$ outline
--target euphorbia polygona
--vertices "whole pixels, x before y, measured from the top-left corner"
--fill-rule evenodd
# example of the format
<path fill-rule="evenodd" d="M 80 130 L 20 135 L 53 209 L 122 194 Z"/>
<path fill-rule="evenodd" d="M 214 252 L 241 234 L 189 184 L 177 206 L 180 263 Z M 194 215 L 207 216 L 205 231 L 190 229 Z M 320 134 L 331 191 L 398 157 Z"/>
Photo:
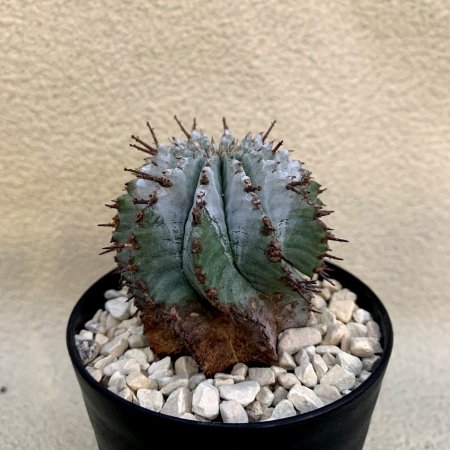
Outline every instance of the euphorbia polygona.
<path fill-rule="evenodd" d="M 313 275 L 317 273 L 326 278 L 324 258 L 329 256 L 328 240 L 339 240 L 332 235 L 320 218 L 332 212 L 324 210 L 318 196 L 320 186 L 298 160 L 289 160 L 289 150 L 281 148 L 283 143 L 267 142 L 274 121 L 268 131 L 252 137 L 250 133 L 240 142 L 233 138 L 224 119 L 224 132 L 218 146 L 196 127 L 195 119 L 191 133 L 175 118 L 186 137 L 183 142 L 174 138 L 169 145 L 159 143 L 152 128 L 147 124 L 154 141 L 152 146 L 135 136 L 132 146 L 148 154 L 145 164 L 139 170 L 126 169 L 137 177 L 126 184 L 126 193 L 116 199 L 111 206 L 119 211 L 110 225 L 114 227 L 111 246 L 104 249 L 117 251 L 116 260 L 124 281 L 139 310 L 151 347 L 160 355 L 190 353 L 208 376 L 239 362 L 273 365 L 276 360 L 276 340 L 278 333 L 287 328 L 304 326 L 308 319 L 314 287 Z"/>

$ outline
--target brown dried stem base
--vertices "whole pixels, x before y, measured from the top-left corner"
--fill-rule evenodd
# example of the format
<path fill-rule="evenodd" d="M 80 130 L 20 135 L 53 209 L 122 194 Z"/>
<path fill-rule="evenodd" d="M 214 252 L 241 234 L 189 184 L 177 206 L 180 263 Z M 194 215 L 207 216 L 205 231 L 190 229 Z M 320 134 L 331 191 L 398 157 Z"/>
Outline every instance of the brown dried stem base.
<path fill-rule="evenodd" d="M 186 350 L 193 356 L 206 376 L 211 376 L 218 372 L 222 372 L 237 362 L 271 365 L 277 361 L 276 349 L 276 331 L 274 325 L 264 318 L 249 318 L 236 314 L 231 310 L 227 312 L 212 308 L 200 308 L 196 311 L 188 311 L 184 312 L 174 311 L 168 312 L 156 305 L 145 304 L 141 309 L 141 318 L 144 325 L 145 333 L 149 339 L 150 345 L 155 352 L 162 355 L 179 355 Z"/>

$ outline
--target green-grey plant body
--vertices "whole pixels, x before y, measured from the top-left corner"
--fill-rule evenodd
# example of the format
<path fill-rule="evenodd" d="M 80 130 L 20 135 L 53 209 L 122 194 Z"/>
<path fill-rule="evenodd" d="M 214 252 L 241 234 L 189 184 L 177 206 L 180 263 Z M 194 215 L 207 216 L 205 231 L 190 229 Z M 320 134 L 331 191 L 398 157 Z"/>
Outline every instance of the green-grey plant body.
<path fill-rule="evenodd" d="M 114 228 L 110 247 L 105 251 L 115 250 L 117 263 L 122 277 L 137 305 L 151 346 L 157 353 L 175 355 L 189 352 L 207 375 L 222 371 L 237 362 L 260 364 L 276 363 L 276 337 L 284 329 L 305 325 L 309 317 L 314 286 L 314 273 L 326 277 L 324 258 L 329 256 L 328 240 L 337 240 L 320 218 L 328 214 L 318 197 L 320 186 L 298 160 L 290 160 L 288 150 L 266 139 L 275 122 L 266 133 L 248 134 L 240 141 L 234 139 L 224 119 L 224 134 L 217 145 L 194 125 L 189 133 L 176 118 L 186 137 L 183 141 L 173 138 L 168 145 L 159 142 L 152 128 L 147 123 L 154 141 L 153 146 L 134 136 L 132 146 L 148 154 L 145 164 L 137 170 L 126 169 L 136 176 L 126 184 L 126 192 L 109 206 L 119 210 L 111 224 Z"/>

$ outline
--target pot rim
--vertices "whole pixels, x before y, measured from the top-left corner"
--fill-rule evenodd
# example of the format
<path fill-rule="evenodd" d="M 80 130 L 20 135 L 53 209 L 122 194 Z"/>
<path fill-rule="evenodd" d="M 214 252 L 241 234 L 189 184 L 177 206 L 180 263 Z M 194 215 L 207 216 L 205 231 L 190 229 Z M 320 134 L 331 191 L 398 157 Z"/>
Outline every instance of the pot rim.
<path fill-rule="evenodd" d="M 385 371 L 392 352 L 393 342 L 393 332 L 392 323 L 386 308 L 376 294 L 358 278 L 351 273 L 332 263 L 326 262 L 333 272 L 340 272 L 365 289 L 365 295 L 369 295 L 380 315 L 380 326 L 386 333 L 382 333 L 383 345 L 383 353 L 380 355 L 380 359 L 374 370 L 368 378 L 350 393 L 336 401 L 312 411 L 287 418 L 271 420 L 263 422 L 241 423 L 204 422 L 185 419 L 153 411 L 130 402 L 113 393 L 105 386 L 93 378 L 82 363 L 75 345 L 74 333 L 76 333 L 75 324 L 76 314 L 81 305 L 81 301 L 87 293 L 101 278 L 97 279 L 83 294 L 76 303 L 70 315 L 66 329 L 66 343 L 72 364 L 77 371 L 91 387 L 112 401 L 116 402 L 124 408 L 130 408 L 137 413 L 148 415 L 149 419 L 157 417 L 177 424 L 189 424 L 190 426 L 237 429 L 241 428 L 268 429 L 281 426 L 289 426 L 308 421 L 335 411 L 354 401 L 381 378 Z M 105 274 L 102 278 L 112 275 L 113 270 Z"/>

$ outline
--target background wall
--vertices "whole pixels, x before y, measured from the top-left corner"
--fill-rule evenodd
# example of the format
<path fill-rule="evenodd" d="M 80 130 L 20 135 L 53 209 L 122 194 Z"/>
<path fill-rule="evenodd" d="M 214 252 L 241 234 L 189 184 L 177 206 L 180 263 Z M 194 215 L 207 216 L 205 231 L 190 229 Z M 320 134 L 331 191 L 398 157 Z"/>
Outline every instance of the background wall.
<path fill-rule="evenodd" d="M 329 189 L 322 197 L 335 214 L 327 222 L 351 243 L 333 247 L 345 260 L 341 265 L 367 282 L 382 298 L 392 316 L 396 334 L 394 351 L 368 437 L 366 449 L 444 449 L 450 436 L 448 365 L 449 328 L 448 275 L 449 256 L 450 4 L 444 0 L 278 1 L 112 1 L 86 0 L 82 2 L 6 0 L 0 3 L 0 240 L 0 288 L 2 293 L 0 324 L 0 385 L 8 387 L 0 397 L 0 440 L 2 448 L 93 449 L 96 445 L 64 345 L 65 323 L 76 300 L 91 283 L 114 266 L 111 256 L 97 256 L 110 239 L 109 231 L 95 225 L 112 217 L 103 204 L 119 194 L 127 177 L 122 167 L 139 167 L 142 157 L 128 148 L 130 133 L 146 134 L 145 120 L 153 123 L 161 139 L 180 133 L 172 117 L 175 113 L 188 124 L 195 115 L 201 127 L 211 135 L 220 136 L 223 114 L 236 135 L 265 130 L 274 117 L 278 122 L 272 136 L 283 139 Z"/>

